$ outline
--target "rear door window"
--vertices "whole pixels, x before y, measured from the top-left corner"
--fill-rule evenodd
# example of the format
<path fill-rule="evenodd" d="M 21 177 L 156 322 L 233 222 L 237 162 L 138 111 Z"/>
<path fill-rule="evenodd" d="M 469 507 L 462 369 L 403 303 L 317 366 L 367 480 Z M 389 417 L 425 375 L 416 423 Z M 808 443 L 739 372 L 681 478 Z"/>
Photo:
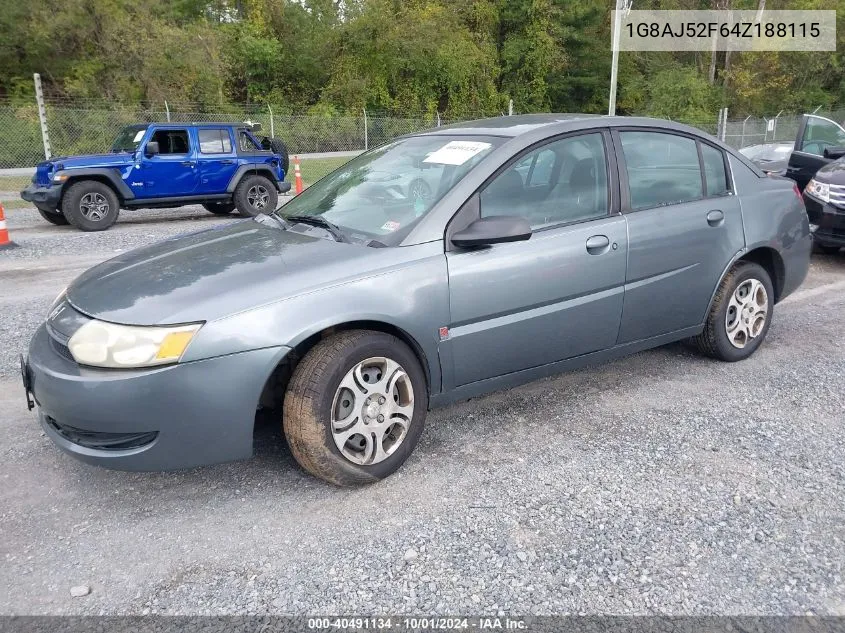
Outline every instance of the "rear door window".
<path fill-rule="evenodd" d="M 635 210 L 686 202 L 703 198 L 703 184 L 696 143 L 693 139 L 664 132 L 638 131 L 624 131 L 619 134 L 621 140 L 626 166 L 630 195 L 630 206 Z"/>
<path fill-rule="evenodd" d="M 231 141 L 228 129 L 198 129 L 198 136 L 201 154 L 210 154 L 231 153 L 232 149 Z"/>
<path fill-rule="evenodd" d="M 707 144 L 701 143 L 701 151 L 706 183 L 707 196 L 717 196 L 726 194 L 730 191 L 726 172 L 723 152 Z"/>

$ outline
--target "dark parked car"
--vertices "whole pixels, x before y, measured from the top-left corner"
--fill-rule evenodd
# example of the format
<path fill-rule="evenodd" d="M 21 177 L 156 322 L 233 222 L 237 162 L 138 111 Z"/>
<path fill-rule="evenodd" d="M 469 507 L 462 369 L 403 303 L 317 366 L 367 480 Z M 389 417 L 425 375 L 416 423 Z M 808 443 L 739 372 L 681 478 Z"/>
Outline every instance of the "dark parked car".
<path fill-rule="evenodd" d="M 845 246 L 845 159 L 840 159 L 824 167 L 817 172 L 804 191 L 804 197 L 815 246 L 818 250 L 828 253 L 834 253 Z M 836 148 L 832 154 L 845 154 L 845 148 Z"/>
<path fill-rule="evenodd" d="M 794 147 L 794 142 L 777 142 L 747 146 L 740 149 L 739 152 L 760 168 L 766 174 L 784 175 L 789 159 Z"/>
<path fill-rule="evenodd" d="M 22 370 L 25 387 L 46 434 L 70 455 L 94 464 L 132 470 L 183 468 L 251 456 L 256 409 L 277 410 L 293 455 L 312 474 L 341 485 L 376 481 L 397 470 L 417 445 L 428 408 L 683 339 L 692 339 L 704 354 L 729 362 L 748 358 L 764 342 L 776 303 L 795 290 L 807 274 L 811 244 L 807 214 L 793 181 L 767 176 L 737 152 L 692 127 L 655 119 L 531 115 L 468 122 L 403 137 L 365 153 L 325 177 L 273 214 L 189 235 L 121 255 L 84 273 L 59 297 L 32 339 Z M 422 163 L 438 166 L 439 180 L 427 199 L 373 194 L 376 188 L 393 186 L 380 175 Z"/>

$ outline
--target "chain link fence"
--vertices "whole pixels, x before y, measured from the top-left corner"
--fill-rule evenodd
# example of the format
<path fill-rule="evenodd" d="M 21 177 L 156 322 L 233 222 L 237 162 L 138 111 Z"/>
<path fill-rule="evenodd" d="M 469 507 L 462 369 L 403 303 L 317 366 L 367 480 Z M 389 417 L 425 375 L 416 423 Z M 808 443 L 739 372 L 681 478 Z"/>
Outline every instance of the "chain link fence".
<path fill-rule="evenodd" d="M 140 122 L 249 121 L 261 123 L 264 133 L 283 138 L 292 154 L 359 151 L 379 145 L 401 135 L 465 119 L 446 119 L 439 116 L 397 116 L 363 112 L 359 115 L 322 115 L 273 113 L 273 106 L 235 105 L 213 108 L 189 104 L 124 105 L 58 100 L 45 103 L 47 123 L 53 156 L 74 155 L 107 151 L 118 132 L 126 125 Z M 32 167 L 45 158 L 36 102 L 28 103 L 0 102 L 0 169 Z M 743 119 L 728 119 L 722 130 L 715 112 L 709 120 L 679 120 L 711 134 L 722 135 L 726 143 L 736 148 L 762 143 L 794 140 L 800 123 L 801 114 L 781 114 L 771 117 L 747 117 Z M 841 124 L 845 118 L 845 111 L 817 113 Z M 479 113 L 475 119 L 500 113 Z"/>

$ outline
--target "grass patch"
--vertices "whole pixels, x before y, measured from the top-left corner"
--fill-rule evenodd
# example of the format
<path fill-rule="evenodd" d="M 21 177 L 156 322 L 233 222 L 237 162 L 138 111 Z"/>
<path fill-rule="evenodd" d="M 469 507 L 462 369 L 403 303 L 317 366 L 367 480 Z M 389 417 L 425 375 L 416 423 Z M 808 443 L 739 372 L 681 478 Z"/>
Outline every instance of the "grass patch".
<path fill-rule="evenodd" d="M 330 158 L 301 160 L 301 173 L 304 184 L 308 186 L 349 161 L 353 157 L 340 157 L 336 158 Z M 293 163 L 291 161 L 290 173 L 286 175 L 286 180 L 292 184 L 294 183 Z"/>
<path fill-rule="evenodd" d="M 0 192 L 8 192 L 13 191 L 18 192 L 28 186 L 31 181 L 31 176 L 0 176 Z"/>

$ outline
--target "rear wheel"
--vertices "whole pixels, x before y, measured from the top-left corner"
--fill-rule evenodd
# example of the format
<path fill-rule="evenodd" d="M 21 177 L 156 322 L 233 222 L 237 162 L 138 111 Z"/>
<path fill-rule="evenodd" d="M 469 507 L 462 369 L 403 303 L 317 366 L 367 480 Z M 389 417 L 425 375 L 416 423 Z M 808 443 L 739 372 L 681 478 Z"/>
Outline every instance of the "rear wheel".
<path fill-rule="evenodd" d="M 202 205 L 206 210 L 214 214 L 219 215 L 225 215 L 231 213 L 235 208 L 235 203 L 217 202 L 207 203 Z"/>
<path fill-rule="evenodd" d="M 266 177 L 259 175 L 248 175 L 243 178 L 236 187 L 234 194 L 234 201 L 239 214 L 245 217 L 252 217 L 262 213 L 272 213 L 276 208 L 278 201 L 278 193 L 274 184 Z"/>
<path fill-rule="evenodd" d="M 294 371 L 284 401 L 283 428 L 293 455 L 302 467 L 313 475 L 337 485 L 350 486 L 372 483 L 390 475 L 401 466 L 416 446 L 422 432 L 428 406 L 428 396 L 422 368 L 414 353 L 400 340 L 390 334 L 353 329 L 324 339 L 307 354 Z"/>
<path fill-rule="evenodd" d="M 69 224 L 67 218 L 58 210 L 55 211 L 38 207 L 37 209 L 42 218 L 51 223 L 58 226 L 64 226 Z"/>
<path fill-rule="evenodd" d="M 62 212 L 66 219 L 75 227 L 84 231 L 97 231 L 106 230 L 116 222 L 119 212 L 119 202 L 116 194 L 109 186 L 101 182 L 89 180 L 75 183 L 65 193 L 62 204 Z"/>
<path fill-rule="evenodd" d="M 740 261 L 727 273 L 721 282 L 707 318 L 703 332 L 693 339 L 701 352 L 724 361 L 733 362 L 748 358 L 762 343 L 770 326 L 774 302 L 774 292 L 770 278 L 766 270 L 756 263 Z"/>

